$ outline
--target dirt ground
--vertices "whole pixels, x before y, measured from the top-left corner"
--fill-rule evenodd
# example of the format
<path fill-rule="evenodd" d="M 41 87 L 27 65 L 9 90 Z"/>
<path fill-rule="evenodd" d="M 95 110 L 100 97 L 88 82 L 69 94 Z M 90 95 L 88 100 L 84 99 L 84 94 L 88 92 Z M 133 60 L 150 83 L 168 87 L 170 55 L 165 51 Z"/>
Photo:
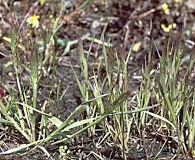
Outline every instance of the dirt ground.
<path fill-rule="evenodd" d="M 62 45 L 62 41 L 66 40 L 73 41 L 89 33 L 91 38 L 95 37 L 96 39 L 103 40 L 103 35 L 105 41 L 110 40 L 112 47 L 117 49 L 117 47 L 122 46 L 127 54 L 132 46 L 132 51 L 128 66 L 130 86 L 133 90 L 139 90 L 140 79 L 136 78 L 142 75 L 142 67 L 147 59 L 150 48 L 150 41 L 153 37 L 153 44 L 157 45 L 158 51 L 154 48 L 152 52 L 157 64 L 159 60 L 159 54 L 162 54 L 170 36 L 173 44 L 180 39 L 185 47 L 184 58 L 185 61 L 189 56 L 189 51 L 191 51 L 195 41 L 195 1 L 192 0 L 176 2 L 172 0 L 149 0 L 145 1 L 123 0 L 120 1 L 116 0 L 95 0 L 91 1 L 81 9 L 77 8 L 85 1 L 79 0 L 70 1 L 66 9 L 62 14 L 60 21 L 62 25 L 57 32 L 55 48 L 56 58 L 55 67 L 50 73 L 54 72 L 55 79 L 55 83 L 60 85 L 60 93 L 66 91 L 64 97 L 59 101 L 52 103 L 48 111 L 62 119 L 64 119 L 74 110 L 76 106 L 82 102 L 82 99 L 72 71 L 69 64 L 71 63 L 75 70 L 77 75 L 81 75 L 77 44 L 72 45 L 68 53 L 64 52 L 66 45 Z M 11 55 L 10 44 L 3 39 L 4 36 L 11 37 L 11 31 L 14 25 L 20 25 L 29 11 L 31 6 L 37 1 L 25 0 L 18 1 L 12 0 L 8 1 L 4 0 L 0 0 L 0 72 L 1 86 L 6 85 L 13 88 L 17 88 L 14 76 L 10 73 L 14 72 L 12 66 L 6 67 L 11 60 Z M 114 148 L 109 148 L 106 144 L 97 149 L 95 145 L 98 140 L 98 135 L 92 139 L 84 138 L 88 135 L 79 135 L 80 140 L 76 140 L 66 144 L 71 151 L 72 155 L 76 159 L 87 159 L 91 160 L 96 159 L 93 155 L 88 155 L 91 150 L 102 155 L 106 159 L 112 159 L 114 160 L 121 159 L 120 151 Z M 129 149 L 128 160 L 138 160 L 153 159 L 159 151 L 164 142 L 161 136 L 150 134 L 150 126 L 146 130 L 148 138 L 145 142 L 141 141 L 139 135 L 132 132 L 131 149 Z M 42 24 L 47 26 L 51 25 L 51 20 L 48 15 L 58 16 L 61 2 L 54 3 L 52 0 L 46 0 L 44 5 L 38 5 L 31 13 L 31 15 L 36 14 L 40 15 L 40 20 Z M 44 87 L 49 85 L 51 80 L 51 74 L 42 77 L 39 89 L 39 99 L 40 103 L 48 97 L 52 99 L 56 99 L 56 93 L 54 90 L 51 95 L 49 88 Z M 6 142 L 9 147 L 23 143 L 21 139 L 17 138 L 18 134 L 5 133 L 0 127 L 0 140 Z M 94 41 L 90 57 L 89 65 L 92 68 L 102 55 L 102 45 L 95 42 Z M 165 146 L 158 160 L 171 159 L 177 147 L 176 142 L 170 140 L 170 143 Z M 13 155 L 2 157 L 0 159 L 48 159 L 38 150 L 31 153 L 25 156 Z M 47 149 L 55 159 L 59 159 L 58 146 L 50 148 L 48 145 Z M 166 26 L 175 23 L 176 27 L 168 32 L 163 29 L 162 24 Z M 160 6 L 164 3 L 169 3 L 169 14 L 166 14 Z M 91 42 L 89 39 L 84 39 L 83 42 L 85 51 L 89 49 Z M 24 41 L 20 43 L 25 44 L 26 38 L 25 36 L 27 24 L 25 23 L 22 29 L 22 34 Z M 181 154 L 179 159 L 191 159 Z M 5 93 L 9 96 L 9 90 Z M 24 55 L 21 52 L 21 57 Z M 26 77 L 24 76 L 24 83 Z"/>

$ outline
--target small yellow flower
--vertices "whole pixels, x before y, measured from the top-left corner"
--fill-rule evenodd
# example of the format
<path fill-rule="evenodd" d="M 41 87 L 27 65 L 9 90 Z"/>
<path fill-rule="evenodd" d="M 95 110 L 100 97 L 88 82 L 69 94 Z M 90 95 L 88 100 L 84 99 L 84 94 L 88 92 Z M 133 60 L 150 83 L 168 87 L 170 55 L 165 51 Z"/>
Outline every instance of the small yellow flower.
<path fill-rule="evenodd" d="M 176 3 L 180 2 L 180 0 L 174 0 L 175 4 Z"/>
<path fill-rule="evenodd" d="M 140 42 L 138 42 L 134 44 L 132 48 L 132 49 L 134 52 L 138 52 L 140 50 L 141 46 L 142 43 Z"/>
<path fill-rule="evenodd" d="M 166 15 L 167 14 L 168 16 L 169 12 L 169 9 L 167 4 L 165 2 L 163 5 L 162 3 L 162 8 Z"/>
<path fill-rule="evenodd" d="M 172 23 L 174 24 L 169 24 L 167 27 L 165 24 L 161 24 L 161 28 L 165 31 L 163 32 L 171 32 L 169 31 L 175 28 L 176 28 L 177 24 L 176 26 L 176 23 Z"/>
<path fill-rule="evenodd" d="M 49 18 L 52 19 L 53 17 L 52 13 L 51 15 L 50 13 Z"/>
<path fill-rule="evenodd" d="M 38 28 L 39 26 L 39 19 L 38 21 L 39 17 L 39 16 L 34 15 L 32 16 L 27 18 L 27 22 L 30 26 L 31 24 L 33 28 Z"/>
<path fill-rule="evenodd" d="M 195 150 L 192 150 L 192 157 L 195 158 Z"/>
<path fill-rule="evenodd" d="M 40 4 L 43 5 L 45 1 L 46 0 L 39 0 Z"/>

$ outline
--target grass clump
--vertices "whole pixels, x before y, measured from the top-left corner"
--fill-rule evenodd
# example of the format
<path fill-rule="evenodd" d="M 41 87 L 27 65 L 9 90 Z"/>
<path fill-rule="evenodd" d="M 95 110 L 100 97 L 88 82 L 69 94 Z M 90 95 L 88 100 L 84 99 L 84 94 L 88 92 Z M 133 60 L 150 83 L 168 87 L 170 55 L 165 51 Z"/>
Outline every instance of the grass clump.
<path fill-rule="evenodd" d="M 167 137 L 164 144 L 168 142 L 168 137 L 172 137 L 172 142 L 176 143 L 178 147 L 176 148 L 175 153 L 175 157 L 179 158 L 180 153 L 187 155 L 192 155 L 194 148 L 194 117 L 194 86 L 190 82 L 190 77 L 192 73 L 194 65 L 194 59 L 192 53 L 190 56 L 190 60 L 184 64 L 183 61 L 184 53 L 181 41 L 170 45 L 169 44 L 160 57 L 160 60 L 158 64 L 158 67 L 155 72 L 150 69 L 144 74 L 141 87 L 138 96 L 138 106 L 140 107 L 151 104 L 151 102 L 153 106 L 154 104 L 159 105 L 154 110 L 142 112 L 141 115 L 136 115 L 136 119 L 141 118 L 141 124 L 137 121 L 138 126 L 144 126 L 152 123 L 151 116 L 158 120 L 156 124 L 159 128 L 155 131 Z M 163 144 L 156 157 L 160 154 L 164 146 Z M 153 61 L 149 60 L 149 69 Z"/>
<path fill-rule="evenodd" d="M 13 67 L 14 71 L 14 75 L 16 80 L 16 85 L 17 89 L 15 90 L 6 85 L 5 87 L 9 93 L 9 97 L 5 103 L 0 102 L 0 112 L 2 117 L 1 122 L 5 123 L 9 125 L 13 126 L 13 130 L 18 132 L 24 137 L 23 143 L 26 143 L 20 146 L 1 153 L 2 154 L 9 154 L 17 152 L 29 148 L 38 147 L 42 150 L 49 156 L 49 154 L 44 148 L 40 146 L 45 140 L 45 138 L 49 136 L 49 131 L 48 124 L 51 123 L 58 126 L 59 120 L 55 117 L 50 114 L 46 114 L 46 106 L 52 101 L 49 94 L 47 99 L 40 103 L 40 95 L 38 92 L 39 88 L 43 85 L 41 79 L 42 77 L 47 76 L 46 72 L 50 72 L 51 68 L 55 68 L 54 64 L 56 56 L 53 49 L 54 45 L 53 41 L 57 31 L 59 24 L 58 18 L 54 21 L 52 30 L 46 34 L 39 34 L 36 28 L 30 27 L 23 32 L 28 32 L 26 36 L 22 35 L 26 33 L 20 32 L 24 24 L 23 22 L 20 26 L 15 25 L 12 30 L 12 36 L 10 42 L 11 53 Z M 48 87 L 51 93 L 56 89 L 54 81 L 54 77 L 51 77 L 51 82 Z M 29 38 L 25 45 L 25 49 L 19 50 L 17 48 L 21 49 L 21 37 Z M 42 33 L 46 33 L 42 25 Z M 45 37 L 49 34 L 49 40 Z M 38 5 L 38 2 L 33 5 Z M 25 22 L 26 18 L 22 21 Z"/>
<path fill-rule="evenodd" d="M 128 86 L 128 73 L 127 68 L 128 60 L 130 56 L 130 51 L 127 56 L 120 46 L 117 51 L 112 48 L 107 49 L 103 45 L 103 57 L 100 62 L 97 66 L 97 72 L 93 71 L 92 77 L 90 78 L 88 70 L 89 70 L 87 61 L 88 57 L 84 55 L 83 47 L 81 39 L 79 40 L 80 58 L 81 66 L 81 70 L 83 74 L 83 81 L 80 81 L 78 76 L 75 73 L 74 68 L 73 70 L 74 74 L 82 95 L 84 101 L 87 101 L 89 97 L 94 97 L 95 101 L 94 101 L 87 106 L 86 111 L 87 115 L 86 118 L 96 118 L 81 130 L 83 131 L 88 128 L 88 135 L 89 137 L 97 135 L 97 128 L 101 128 L 105 136 L 101 139 L 105 141 L 114 148 L 118 148 L 121 152 L 122 157 L 126 160 L 126 154 L 128 151 L 129 147 L 128 143 L 131 129 L 132 120 L 129 115 L 131 115 L 134 113 L 145 111 L 155 107 L 156 106 L 146 106 L 140 109 L 136 108 L 132 110 L 129 109 L 128 100 L 130 97 L 131 93 Z M 104 68 L 106 73 L 103 77 L 101 72 Z M 106 139 L 111 139 L 111 141 L 107 141 Z M 87 52 L 90 53 L 90 50 Z M 81 133 L 80 131 L 77 133 Z"/>
<path fill-rule="evenodd" d="M 186 154 L 193 151 L 193 140 L 195 136 L 193 127 L 194 125 L 194 109 L 193 105 L 194 93 L 194 86 L 189 83 L 191 73 L 194 66 L 194 59 L 191 53 L 188 64 L 184 70 L 182 65 L 183 49 L 181 43 L 169 46 L 166 53 L 162 55 L 160 64 L 161 64 L 160 68 L 159 81 L 158 80 L 159 87 L 155 89 L 161 98 L 162 102 L 161 115 L 172 122 L 175 127 L 178 138 L 178 145 L 179 147 L 177 153 L 183 152 Z"/>

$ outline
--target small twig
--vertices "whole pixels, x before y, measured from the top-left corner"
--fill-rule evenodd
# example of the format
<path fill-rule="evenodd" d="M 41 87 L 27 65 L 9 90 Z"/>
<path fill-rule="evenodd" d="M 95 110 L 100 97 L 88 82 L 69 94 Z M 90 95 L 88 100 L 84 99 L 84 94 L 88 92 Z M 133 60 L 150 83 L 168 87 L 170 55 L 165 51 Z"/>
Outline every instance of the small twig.
<path fill-rule="evenodd" d="M 33 6 L 32 5 L 28 12 L 25 16 L 18 30 L 18 32 L 19 34 L 23 26 L 26 21 L 26 20 L 35 7 L 37 6 L 39 2 L 38 1 L 34 3 Z"/>
<path fill-rule="evenodd" d="M 0 52 L 0 56 L 1 55 L 5 57 L 10 58 L 12 56 L 8 55 L 3 54 L 5 53 Z"/>
<path fill-rule="evenodd" d="M 126 48 L 128 39 L 128 36 L 130 32 L 129 25 L 134 22 L 143 18 L 153 13 L 158 10 L 162 9 L 162 5 L 159 6 L 143 13 L 137 16 L 134 14 L 136 14 L 136 10 L 134 10 L 130 16 L 128 21 L 127 22 L 124 26 L 123 29 L 125 34 L 124 39 L 124 49 Z"/>

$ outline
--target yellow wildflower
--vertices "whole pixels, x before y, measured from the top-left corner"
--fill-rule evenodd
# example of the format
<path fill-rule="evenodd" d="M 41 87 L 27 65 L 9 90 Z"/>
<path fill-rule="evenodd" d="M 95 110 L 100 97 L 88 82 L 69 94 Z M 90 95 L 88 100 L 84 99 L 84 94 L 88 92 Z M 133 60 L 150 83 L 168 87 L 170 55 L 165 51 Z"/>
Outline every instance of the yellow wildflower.
<path fill-rule="evenodd" d="M 195 158 L 195 150 L 192 150 L 192 157 Z"/>
<path fill-rule="evenodd" d="M 138 52 L 140 50 L 141 46 L 142 43 L 140 42 L 138 42 L 134 44 L 132 48 L 132 49 L 134 52 Z"/>
<path fill-rule="evenodd" d="M 180 0 L 174 0 L 175 4 L 176 3 L 180 2 Z"/>
<path fill-rule="evenodd" d="M 169 31 L 175 28 L 176 28 L 177 24 L 176 26 L 176 23 L 172 23 L 174 24 L 169 24 L 167 27 L 165 24 L 161 24 L 161 28 L 165 31 L 163 32 L 171 32 Z"/>
<path fill-rule="evenodd" d="M 163 3 L 165 4 L 162 4 L 162 8 L 166 15 L 167 14 L 168 16 L 169 12 L 169 9 L 167 3 Z"/>
<path fill-rule="evenodd" d="M 40 4 L 43 5 L 45 1 L 46 0 L 39 0 Z"/>
<path fill-rule="evenodd" d="M 39 19 L 38 21 L 39 17 L 39 16 L 34 15 L 32 16 L 27 18 L 27 22 L 30 26 L 31 24 L 33 28 L 38 28 L 39 26 Z"/>

